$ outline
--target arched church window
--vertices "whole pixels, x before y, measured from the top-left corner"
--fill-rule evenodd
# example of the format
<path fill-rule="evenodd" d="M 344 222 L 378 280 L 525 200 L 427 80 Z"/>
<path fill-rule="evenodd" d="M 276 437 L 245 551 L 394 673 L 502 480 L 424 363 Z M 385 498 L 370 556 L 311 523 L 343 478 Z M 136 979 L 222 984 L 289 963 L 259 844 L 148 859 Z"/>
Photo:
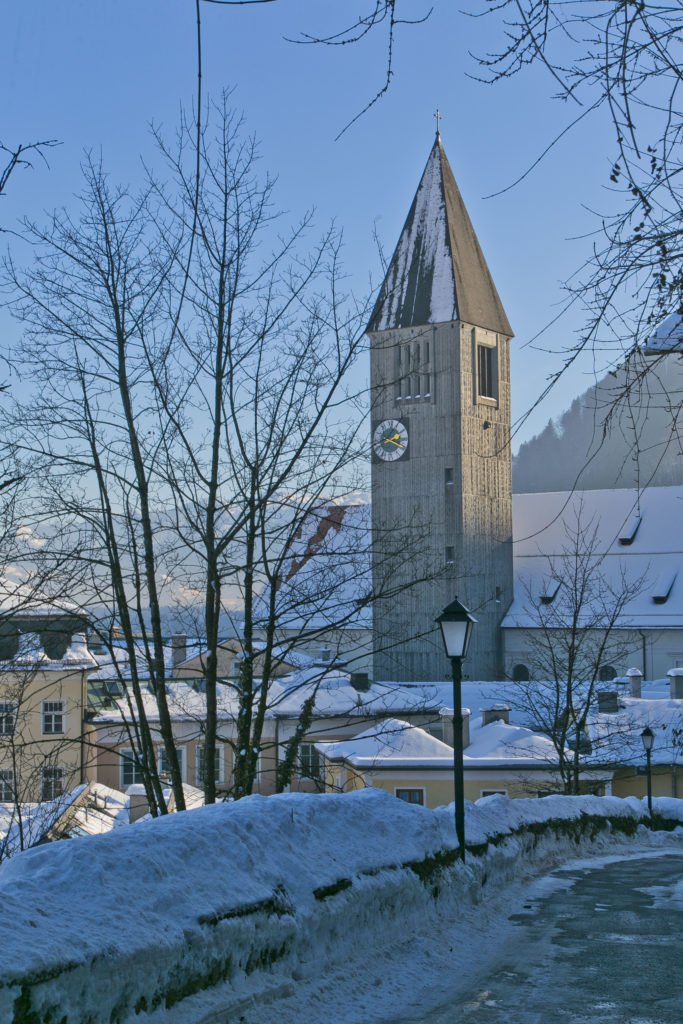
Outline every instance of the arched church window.
<path fill-rule="evenodd" d="M 601 665 L 599 668 L 599 681 L 602 682 L 612 681 L 617 677 L 617 673 L 613 666 L 609 665 Z"/>
<path fill-rule="evenodd" d="M 512 675 L 513 682 L 525 682 L 530 680 L 530 675 L 528 667 L 522 663 L 514 664 Z"/>

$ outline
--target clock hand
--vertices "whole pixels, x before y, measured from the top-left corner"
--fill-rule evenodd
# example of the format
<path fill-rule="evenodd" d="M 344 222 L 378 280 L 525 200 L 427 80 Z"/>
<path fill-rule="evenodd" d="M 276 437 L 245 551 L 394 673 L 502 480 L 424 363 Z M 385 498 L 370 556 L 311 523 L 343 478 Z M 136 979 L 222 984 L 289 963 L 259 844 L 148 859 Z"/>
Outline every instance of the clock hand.
<path fill-rule="evenodd" d="M 400 448 L 405 448 L 405 445 L 401 444 L 399 440 L 401 434 L 396 434 L 392 437 L 385 437 L 383 443 L 390 443 Z"/>

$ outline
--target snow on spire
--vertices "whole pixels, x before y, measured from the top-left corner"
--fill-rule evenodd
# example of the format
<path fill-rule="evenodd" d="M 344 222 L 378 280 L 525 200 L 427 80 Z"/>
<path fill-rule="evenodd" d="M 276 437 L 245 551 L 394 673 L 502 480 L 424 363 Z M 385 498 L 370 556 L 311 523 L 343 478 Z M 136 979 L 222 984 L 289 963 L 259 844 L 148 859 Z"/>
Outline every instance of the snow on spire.
<path fill-rule="evenodd" d="M 382 331 L 403 327 L 432 325 L 458 319 L 511 337 L 513 333 L 498 294 L 441 143 L 437 120 L 437 135 L 396 249 L 392 258 L 368 327 L 368 331 Z"/>

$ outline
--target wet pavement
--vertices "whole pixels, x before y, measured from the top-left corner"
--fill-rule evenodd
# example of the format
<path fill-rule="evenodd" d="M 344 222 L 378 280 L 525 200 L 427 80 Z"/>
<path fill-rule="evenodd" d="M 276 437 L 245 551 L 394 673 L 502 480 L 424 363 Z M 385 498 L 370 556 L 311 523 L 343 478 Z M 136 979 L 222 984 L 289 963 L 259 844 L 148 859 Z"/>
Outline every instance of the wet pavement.
<path fill-rule="evenodd" d="M 638 855 L 608 863 L 580 861 L 557 870 L 531 887 L 523 910 L 512 917 L 511 938 L 473 990 L 426 1018 L 420 1024 L 636 1024 L 683 1024 L 683 853 L 671 852 L 656 856 Z"/>

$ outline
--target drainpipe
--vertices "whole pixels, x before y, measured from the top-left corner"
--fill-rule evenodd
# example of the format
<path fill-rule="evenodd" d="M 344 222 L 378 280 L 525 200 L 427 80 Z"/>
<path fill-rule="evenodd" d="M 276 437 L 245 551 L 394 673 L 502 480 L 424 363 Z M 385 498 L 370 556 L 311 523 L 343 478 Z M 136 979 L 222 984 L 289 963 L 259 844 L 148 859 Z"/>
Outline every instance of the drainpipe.
<path fill-rule="evenodd" d="M 81 706 L 80 747 L 80 782 L 82 785 L 85 781 L 85 733 L 87 702 L 87 689 L 86 674 L 85 670 L 81 670 Z"/>
<path fill-rule="evenodd" d="M 278 776 L 279 754 L 279 717 L 276 713 L 275 718 L 275 763 L 274 786 L 274 792 L 278 793 Z"/>

